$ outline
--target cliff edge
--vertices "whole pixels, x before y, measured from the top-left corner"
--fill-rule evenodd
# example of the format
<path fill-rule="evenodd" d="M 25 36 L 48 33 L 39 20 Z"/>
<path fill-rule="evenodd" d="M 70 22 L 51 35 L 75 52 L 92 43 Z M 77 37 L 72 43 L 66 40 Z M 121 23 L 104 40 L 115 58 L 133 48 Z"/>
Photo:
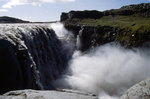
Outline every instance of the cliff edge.
<path fill-rule="evenodd" d="M 66 28 L 71 31 L 76 35 L 74 36 L 80 35 L 82 45 L 84 46 L 80 48 L 84 51 L 93 46 L 95 46 L 100 45 L 111 42 L 115 42 L 119 43 L 123 46 L 129 48 L 134 47 L 138 47 L 147 46 L 150 40 L 150 24 L 149 26 L 150 20 L 150 3 L 141 3 L 143 4 L 123 6 L 119 9 L 115 9 L 107 10 L 102 12 L 93 10 L 91 11 L 71 11 L 67 13 L 62 13 L 61 18 L 61 22 L 63 22 L 64 23 Z"/>

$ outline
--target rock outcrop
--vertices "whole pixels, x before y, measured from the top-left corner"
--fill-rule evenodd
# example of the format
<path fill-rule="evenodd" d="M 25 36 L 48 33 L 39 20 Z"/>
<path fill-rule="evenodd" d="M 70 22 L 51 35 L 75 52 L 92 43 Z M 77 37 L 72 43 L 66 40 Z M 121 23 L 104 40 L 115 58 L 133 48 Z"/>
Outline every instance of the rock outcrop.
<path fill-rule="evenodd" d="M 75 36 L 79 35 L 81 45 L 80 49 L 81 51 L 85 51 L 92 47 L 102 45 L 110 42 L 114 42 L 119 43 L 123 46 L 127 48 L 136 47 L 147 47 L 150 45 L 145 46 L 146 43 L 149 42 L 150 42 L 150 30 L 149 30 L 142 32 L 138 30 L 135 32 L 131 32 L 129 29 L 127 32 L 127 30 L 114 27 L 108 26 L 91 26 L 81 25 L 74 26 L 76 25 L 70 25 L 66 24 L 65 27 L 69 30 L 73 32 Z"/>
<path fill-rule="evenodd" d="M 101 18 L 103 15 L 103 13 L 95 10 L 91 10 L 91 11 L 86 10 L 84 11 L 70 11 L 69 13 L 65 13 L 63 12 L 61 16 L 61 21 L 72 20 L 70 19 L 77 18 L 82 18 L 80 19 L 87 18 L 95 18 L 93 19 Z"/>
<path fill-rule="evenodd" d="M 148 24 L 144 21 L 149 20 L 150 12 L 150 3 L 141 3 L 143 4 L 134 5 L 124 6 L 119 9 L 115 9 L 103 11 L 104 12 L 92 11 L 71 11 L 67 13 L 62 13 L 61 17 L 61 21 L 65 24 L 66 29 L 73 32 L 76 38 L 78 34 L 81 42 L 80 50 L 84 51 L 94 46 L 97 46 L 105 44 L 110 42 L 114 42 L 119 43 L 123 46 L 128 48 L 137 47 L 141 47 L 149 42 L 150 42 L 150 31 L 149 24 Z M 138 18 L 137 23 L 135 20 L 134 22 L 136 23 L 130 23 L 134 18 Z M 139 21 L 138 20 L 140 20 L 144 18 L 143 23 L 139 23 Z M 102 22 L 104 22 L 106 21 L 107 25 L 102 24 Z M 125 18 L 130 21 L 126 22 L 124 19 Z M 96 24 L 92 24 L 95 22 L 96 22 Z M 122 17 L 122 19 L 118 19 Z M 105 20 L 108 19 L 109 21 Z M 109 17 L 104 17 L 107 16 Z M 115 18 L 116 16 L 116 20 Z M 120 25 L 121 23 L 121 27 Z M 124 26 L 125 24 L 125 28 Z"/>
<path fill-rule="evenodd" d="M 0 95 L 0 99 L 97 99 L 97 97 L 95 95 L 83 92 L 70 90 L 66 90 L 52 91 L 43 91 L 27 90 L 21 90 L 19 91 L 12 91 L 5 94 L 1 96 Z"/>
<path fill-rule="evenodd" d="M 128 89 L 126 93 L 122 96 L 121 97 L 120 99 L 150 99 L 150 78 L 148 78 L 135 85 L 129 89 Z"/>
<path fill-rule="evenodd" d="M 95 19 L 101 18 L 101 17 L 110 15 L 114 16 L 115 15 L 128 15 L 139 14 L 143 16 L 149 17 L 150 15 L 150 3 L 141 3 L 143 4 L 135 5 L 124 6 L 119 9 L 115 9 L 103 11 L 104 12 L 93 10 L 89 11 L 91 10 L 79 11 L 71 11 L 67 13 L 63 12 L 60 18 L 61 21 L 69 21 L 73 19 L 73 18 L 82 19 L 90 18 Z"/>

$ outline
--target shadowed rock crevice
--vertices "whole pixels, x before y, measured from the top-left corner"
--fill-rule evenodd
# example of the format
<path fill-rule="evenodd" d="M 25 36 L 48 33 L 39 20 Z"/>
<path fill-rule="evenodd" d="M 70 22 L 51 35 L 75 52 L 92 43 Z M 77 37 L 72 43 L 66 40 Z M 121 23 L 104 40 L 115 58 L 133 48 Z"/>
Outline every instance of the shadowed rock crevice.
<path fill-rule="evenodd" d="M 15 54 L 14 48 L 13 43 L 12 45 L 9 41 L 5 40 L 2 40 L 1 38 L 0 43 L 0 76 L 1 80 L 0 85 L 0 90 L 1 88 L 0 94 L 1 94 L 8 91 L 13 90 L 22 89 L 23 87 L 23 79 L 22 77 L 23 75 L 21 67 L 19 63 L 16 55 Z"/>

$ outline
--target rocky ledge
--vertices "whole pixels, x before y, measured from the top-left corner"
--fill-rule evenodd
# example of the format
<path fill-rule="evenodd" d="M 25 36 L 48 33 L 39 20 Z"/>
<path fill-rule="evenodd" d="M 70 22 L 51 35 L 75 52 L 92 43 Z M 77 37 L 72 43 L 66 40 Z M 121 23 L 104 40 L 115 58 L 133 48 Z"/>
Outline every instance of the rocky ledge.
<path fill-rule="evenodd" d="M 5 94 L 1 96 L 0 95 L 0 99 L 97 99 L 97 97 L 95 95 L 88 93 L 77 91 L 69 90 L 65 90 L 59 89 L 56 91 L 42 91 L 30 90 L 26 90 L 12 91 Z"/>
<path fill-rule="evenodd" d="M 90 93 L 73 90 L 65 89 L 58 89 L 49 91 L 47 90 L 48 91 L 43 91 L 31 90 L 27 89 L 29 90 L 24 90 L 12 91 L 8 92 L 3 95 L 0 96 L 0 99 L 100 99 L 102 98 L 97 98 L 99 97 L 95 95 Z M 135 85 L 126 91 L 125 94 L 120 97 L 120 99 L 150 99 L 150 78 L 148 78 L 144 80 Z"/>
<path fill-rule="evenodd" d="M 80 50 L 84 51 L 94 46 L 97 46 L 111 42 L 116 42 L 120 44 L 124 47 L 128 48 L 137 47 L 141 47 L 149 42 L 150 42 L 150 24 L 149 26 L 150 18 L 150 3 L 141 3 L 143 4 L 123 6 L 119 9 L 114 9 L 101 12 L 99 11 L 75 11 L 71 11 L 67 13 L 62 13 L 61 18 L 61 23 L 62 21 L 65 25 L 66 29 L 73 32 L 74 33 L 76 37 L 80 37 L 81 43 L 81 45 Z"/>
<path fill-rule="evenodd" d="M 67 13 L 65 12 L 63 12 L 60 18 L 61 21 L 69 21 L 75 18 L 83 19 L 88 18 L 96 19 L 100 18 L 104 16 L 113 15 L 113 16 L 116 15 L 126 15 L 141 14 L 139 15 L 149 17 L 150 15 L 150 3 L 141 3 L 143 4 L 133 5 L 124 6 L 119 9 L 115 9 L 107 10 L 102 12 L 100 11 L 92 10 L 76 11 L 71 11 Z"/>
<path fill-rule="evenodd" d="M 83 26 L 77 25 L 65 25 L 65 26 L 68 30 L 73 32 L 75 36 L 80 35 L 78 36 L 80 39 L 80 49 L 81 51 L 85 51 L 94 46 L 99 46 L 107 43 L 114 42 L 121 44 L 122 46 L 126 48 L 139 47 L 149 47 L 150 37 L 150 30 L 147 30 L 142 32 L 139 30 L 134 31 L 136 32 L 132 32 L 129 30 L 121 29 L 116 27 L 108 26 L 103 26 L 97 25 L 99 26 L 95 26 L 81 25 Z"/>

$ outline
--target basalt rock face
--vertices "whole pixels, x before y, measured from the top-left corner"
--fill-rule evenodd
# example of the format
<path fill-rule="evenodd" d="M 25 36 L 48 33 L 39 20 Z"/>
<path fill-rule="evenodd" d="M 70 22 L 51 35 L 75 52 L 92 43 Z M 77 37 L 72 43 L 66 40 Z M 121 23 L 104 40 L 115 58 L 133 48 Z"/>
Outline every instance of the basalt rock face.
<path fill-rule="evenodd" d="M 32 25 L 1 25 L 0 28 L 0 76 L 2 80 L 0 82 L 0 92 L 1 94 L 11 90 L 24 89 L 54 89 L 51 85 L 51 81 L 57 78 L 62 72 L 65 68 L 67 64 L 68 58 L 69 58 L 63 47 L 61 42 L 56 35 L 54 31 L 50 28 L 44 26 Z"/>
<path fill-rule="evenodd" d="M 73 31 L 73 32 L 75 36 L 80 38 L 80 49 L 81 51 L 85 51 L 92 47 L 93 47 L 105 44 L 110 42 L 114 42 L 119 43 L 123 46 L 128 48 L 135 47 L 143 47 L 141 46 L 149 47 L 147 45 L 145 46 L 146 43 L 150 42 L 150 30 L 148 30 L 144 32 L 141 33 L 141 32 L 137 30 L 137 31 L 132 33 L 130 30 L 126 31 L 128 30 L 113 27 L 109 26 L 87 26 L 85 25 L 81 26 L 69 25 L 64 26 L 69 30 Z M 78 29 L 75 28 L 79 27 L 78 28 Z M 80 36 L 77 36 L 78 35 Z"/>
<path fill-rule="evenodd" d="M 78 33 L 79 37 L 78 35 L 80 42 L 80 47 L 79 45 L 78 50 L 84 51 L 88 49 L 92 46 L 92 42 L 91 44 L 93 38 L 95 34 L 94 31 L 95 33 L 94 29 L 95 30 L 93 26 L 82 26 L 80 32 L 79 30 L 79 35 Z"/>
<path fill-rule="evenodd" d="M 116 9 L 108 10 L 104 11 L 104 16 L 111 15 L 128 15 L 139 14 L 140 16 L 149 17 L 150 15 L 150 3 L 141 3 L 143 4 L 134 5 L 130 5 L 121 7 L 120 9 Z"/>
<path fill-rule="evenodd" d="M 103 15 L 103 13 L 95 10 L 91 10 L 91 11 L 86 10 L 84 11 L 71 11 L 68 13 L 62 13 L 61 17 L 61 21 L 72 20 L 70 19 L 77 18 L 82 18 L 80 19 L 87 18 L 95 18 L 93 19 L 101 18 Z"/>
<path fill-rule="evenodd" d="M 101 22 L 102 17 L 106 16 L 110 17 L 111 16 L 112 18 L 116 16 L 120 16 L 124 17 L 125 16 L 130 18 L 131 15 L 137 17 L 137 16 L 141 18 L 148 18 L 150 15 L 150 3 L 141 3 L 143 4 L 134 5 L 124 6 L 119 9 L 115 9 L 103 11 L 104 12 L 92 11 L 71 11 L 67 13 L 63 13 L 61 16 L 61 21 L 64 22 L 66 29 L 67 29 L 73 32 L 75 36 L 76 37 L 80 38 L 80 50 L 84 51 L 94 46 L 105 44 L 111 42 L 115 42 L 119 43 L 123 46 L 128 48 L 135 47 L 140 47 L 150 42 L 150 29 L 145 27 L 149 27 L 146 25 L 140 24 L 139 27 L 138 27 L 138 23 L 136 24 L 133 23 L 127 27 L 111 25 L 114 24 L 119 24 L 119 22 L 117 23 L 111 23 L 111 22 L 106 25 L 102 25 L 99 23 L 98 25 L 99 20 Z M 91 25 L 89 25 L 93 23 L 91 22 L 95 22 L 98 24 Z M 92 21 L 96 19 L 98 21 Z M 106 20 L 103 19 L 104 23 Z M 135 25 L 136 25 L 137 25 L 137 29 Z M 81 23 L 82 21 L 83 23 L 83 24 Z"/>
<path fill-rule="evenodd" d="M 116 28 L 111 27 L 107 26 L 82 26 L 79 32 L 78 33 L 80 40 L 80 49 L 81 51 L 85 51 L 93 47 L 105 44 L 111 42 L 117 42 L 117 35 L 120 35 L 121 34 L 120 30 L 119 30 Z M 121 42 L 120 40 L 119 42 Z"/>
<path fill-rule="evenodd" d="M 120 8 L 120 10 L 124 11 L 122 10 L 132 12 L 131 14 L 140 13 L 142 13 L 140 14 L 147 17 L 150 16 L 150 3 L 143 3 L 138 5 L 134 5 L 124 6 Z"/>
<path fill-rule="evenodd" d="M 77 37 L 77 34 L 78 36 L 80 29 L 81 31 L 82 26 L 80 25 L 76 25 L 64 24 L 64 27 L 68 30 L 72 32 L 73 32 L 74 36 Z"/>

